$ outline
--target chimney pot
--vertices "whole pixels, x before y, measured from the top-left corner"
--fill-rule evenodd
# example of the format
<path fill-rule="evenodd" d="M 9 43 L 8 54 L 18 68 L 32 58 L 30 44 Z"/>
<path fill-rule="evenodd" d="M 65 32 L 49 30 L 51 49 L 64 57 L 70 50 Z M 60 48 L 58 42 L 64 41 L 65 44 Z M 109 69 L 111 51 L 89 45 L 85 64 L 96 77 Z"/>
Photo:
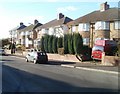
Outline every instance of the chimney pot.
<path fill-rule="evenodd" d="M 36 24 L 40 22 L 38 20 L 34 20 L 34 24 Z"/>
<path fill-rule="evenodd" d="M 107 2 L 103 3 L 100 5 L 100 10 L 101 12 L 106 10 L 109 9 L 109 4 L 108 6 Z"/>
<path fill-rule="evenodd" d="M 65 16 L 61 13 L 59 13 L 58 16 L 57 20 L 58 18 L 58 20 L 64 17 Z"/>
<path fill-rule="evenodd" d="M 23 24 L 23 22 L 20 22 L 20 26 L 24 25 Z"/>

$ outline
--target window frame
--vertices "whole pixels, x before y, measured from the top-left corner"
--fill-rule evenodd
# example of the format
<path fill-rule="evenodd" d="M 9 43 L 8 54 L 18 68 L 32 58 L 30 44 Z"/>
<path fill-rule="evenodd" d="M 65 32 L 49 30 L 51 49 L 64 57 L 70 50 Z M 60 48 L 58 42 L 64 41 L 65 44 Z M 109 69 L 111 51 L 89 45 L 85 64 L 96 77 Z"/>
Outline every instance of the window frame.
<path fill-rule="evenodd" d="M 90 23 L 79 23 L 78 27 L 78 31 L 79 31 L 82 32 L 80 31 L 89 32 L 90 30 Z M 80 25 L 81 25 L 81 26 L 80 27 Z"/>
<path fill-rule="evenodd" d="M 114 29 L 116 30 L 120 30 L 119 24 L 120 26 L 120 20 L 117 21 L 114 21 Z M 118 28 L 117 29 L 115 28 L 116 26 L 115 22 L 119 22 L 117 24 Z"/>
<path fill-rule="evenodd" d="M 83 45 L 89 45 L 90 43 L 90 38 L 83 38 Z M 88 40 L 87 41 L 87 39 L 88 39 Z"/>
<path fill-rule="evenodd" d="M 76 26 L 72 26 L 72 32 L 76 32 Z"/>
<path fill-rule="evenodd" d="M 110 30 L 110 22 L 109 21 L 98 21 L 95 23 L 95 30 L 108 30 L 109 31 Z M 98 23 L 98 25 L 96 25 Z M 98 28 L 98 26 L 100 27 Z M 100 25 L 100 26 L 99 25 Z M 108 27 L 108 28 L 107 28 Z"/>

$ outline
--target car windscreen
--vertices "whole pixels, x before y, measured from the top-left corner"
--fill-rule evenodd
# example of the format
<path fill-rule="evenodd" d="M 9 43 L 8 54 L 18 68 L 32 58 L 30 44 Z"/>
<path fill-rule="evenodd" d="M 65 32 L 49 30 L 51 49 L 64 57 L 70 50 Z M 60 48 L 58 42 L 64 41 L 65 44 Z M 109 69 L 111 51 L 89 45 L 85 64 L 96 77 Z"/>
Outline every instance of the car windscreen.
<path fill-rule="evenodd" d="M 92 49 L 92 51 L 104 51 L 104 47 L 102 46 L 94 46 Z"/>

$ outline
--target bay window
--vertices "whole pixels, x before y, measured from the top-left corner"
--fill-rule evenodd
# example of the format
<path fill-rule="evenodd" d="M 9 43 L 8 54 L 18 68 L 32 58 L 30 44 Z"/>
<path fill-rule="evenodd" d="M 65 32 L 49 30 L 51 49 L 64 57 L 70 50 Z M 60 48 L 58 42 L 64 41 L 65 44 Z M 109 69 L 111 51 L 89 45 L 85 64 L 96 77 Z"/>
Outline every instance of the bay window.
<path fill-rule="evenodd" d="M 95 23 L 95 30 L 110 30 L 110 25 L 108 21 L 99 21 Z"/>

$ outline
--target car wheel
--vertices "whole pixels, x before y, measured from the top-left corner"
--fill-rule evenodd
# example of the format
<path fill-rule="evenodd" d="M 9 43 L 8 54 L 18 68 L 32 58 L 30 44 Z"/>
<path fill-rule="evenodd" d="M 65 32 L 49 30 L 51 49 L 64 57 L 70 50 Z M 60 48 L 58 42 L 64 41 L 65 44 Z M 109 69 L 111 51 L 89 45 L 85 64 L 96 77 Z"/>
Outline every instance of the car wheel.
<path fill-rule="evenodd" d="M 26 57 L 26 62 L 29 62 L 27 58 Z"/>
<path fill-rule="evenodd" d="M 37 62 L 37 60 L 35 59 L 33 61 L 35 65 Z"/>

